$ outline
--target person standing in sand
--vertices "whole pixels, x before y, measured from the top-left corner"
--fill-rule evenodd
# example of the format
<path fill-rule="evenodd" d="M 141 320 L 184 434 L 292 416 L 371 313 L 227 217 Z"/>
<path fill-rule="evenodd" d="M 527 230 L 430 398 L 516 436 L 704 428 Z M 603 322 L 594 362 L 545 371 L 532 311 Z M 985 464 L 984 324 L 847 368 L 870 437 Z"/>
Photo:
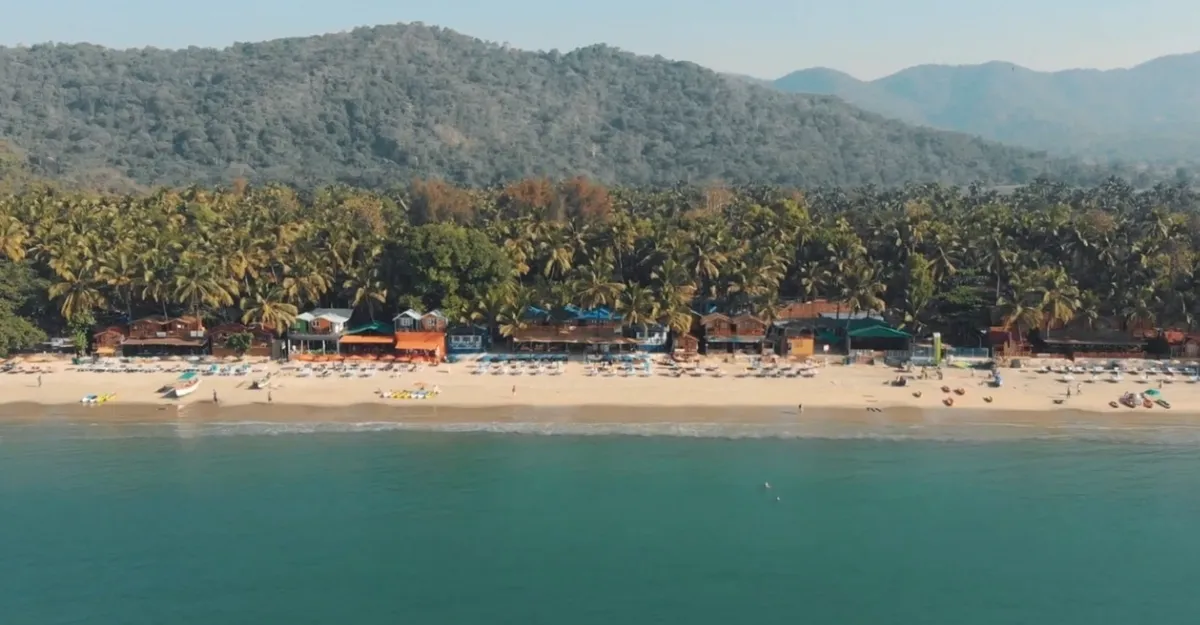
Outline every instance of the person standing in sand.
<path fill-rule="evenodd" d="M 213 393 L 213 398 L 212 400 L 214 404 L 219 404 L 218 395 L 216 390 L 214 390 Z"/>
<path fill-rule="evenodd" d="M 517 388 L 516 385 L 514 385 L 511 391 L 512 397 L 515 397 L 516 392 Z"/>
<path fill-rule="evenodd" d="M 38 388 L 42 388 L 42 376 L 40 373 L 37 378 L 37 384 Z"/>

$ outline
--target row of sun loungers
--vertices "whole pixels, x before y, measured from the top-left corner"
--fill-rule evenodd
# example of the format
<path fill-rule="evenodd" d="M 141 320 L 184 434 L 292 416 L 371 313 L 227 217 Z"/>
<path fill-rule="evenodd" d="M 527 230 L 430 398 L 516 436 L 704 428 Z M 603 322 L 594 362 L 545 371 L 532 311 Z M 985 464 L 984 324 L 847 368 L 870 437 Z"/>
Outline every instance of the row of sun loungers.
<path fill-rule="evenodd" d="M 473 375 L 510 375 L 514 376 L 525 375 L 548 375 L 553 376 L 562 375 L 565 369 L 561 361 L 555 361 L 550 364 L 542 362 L 534 362 L 502 364 L 498 363 L 489 364 L 481 361 L 473 371 Z"/>
<path fill-rule="evenodd" d="M 249 365 L 227 366 L 212 365 L 208 367 L 201 367 L 181 365 L 176 366 L 156 365 L 134 365 L 122 363 L 97 363 L 78 366 L 76 370 L 82 372 L 105 373 L 172 373 L 195 372 L 208 376 L 244 376 L 254 372 L 262 372 L 263 368 L 254 368 Z"/>

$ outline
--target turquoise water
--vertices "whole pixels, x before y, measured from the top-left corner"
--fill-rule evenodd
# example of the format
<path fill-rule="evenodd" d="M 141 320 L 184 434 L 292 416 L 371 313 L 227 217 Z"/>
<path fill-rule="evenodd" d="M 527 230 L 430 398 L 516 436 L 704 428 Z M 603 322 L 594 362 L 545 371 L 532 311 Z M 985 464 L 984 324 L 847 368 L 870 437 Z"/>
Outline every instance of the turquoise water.
<path fill-rule="evenodd" d="M 543 624 L 740 623 L 994 625 L 1192 624 L 1200 613 L 1200 452 L 1189 446 L 1058 441 L 944 442 L 849 440 L 732 440 L 659 437 L 559 436 L 393 432 L 182 437 L 166 427 L 2 427 L 0 438 L 0 623 L 7 625 Z"/>

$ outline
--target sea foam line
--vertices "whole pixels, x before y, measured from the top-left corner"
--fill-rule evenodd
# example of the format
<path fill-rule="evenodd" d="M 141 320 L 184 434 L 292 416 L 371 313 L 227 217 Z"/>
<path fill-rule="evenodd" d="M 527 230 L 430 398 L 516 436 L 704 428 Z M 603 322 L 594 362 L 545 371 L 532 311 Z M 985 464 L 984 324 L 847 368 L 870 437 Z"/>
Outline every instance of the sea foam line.
<path fill-rule="evenodd" d="M 1200 426 L 1176 426 L 1146 427 L 1078 424 L 1051 428 L 1020 423 L 871 425 L 829 423 L 749 424 L 713 423 L 586 423 L 508 422 L 448 423 L 382 421 L 345 422 L 288 422 L 232 421 L 195 423 L 129 422 L 115 426 L 109 423 L 80 423 L 8 425 L 0 426 L 0 434 L 8 433 L 8 442 L 34 432 L 62 439 L 188 438 L 239 436 L 274 436 L 384 432 L 415 432 L 558 436 L 623 436 L 734 439 L 796 439 L 970 442 L 1037 440 L 1058 440 L 1145 443 L 1159 445 L 1200 445 Z"/>

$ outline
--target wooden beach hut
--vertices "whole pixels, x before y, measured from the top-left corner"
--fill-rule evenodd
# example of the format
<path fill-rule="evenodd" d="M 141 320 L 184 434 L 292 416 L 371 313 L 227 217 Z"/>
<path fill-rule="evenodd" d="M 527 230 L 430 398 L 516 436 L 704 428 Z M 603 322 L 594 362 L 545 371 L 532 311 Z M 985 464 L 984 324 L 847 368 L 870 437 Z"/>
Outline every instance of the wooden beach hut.
<path fill-rule="evenodd" d="M 353 313 L 352 309 L 318 308 L 298 315 L 289 330 L 287 340 L 289 354 L 298 354 L 311 352 L 326 353 L 337 353 L 339 340 L 344 332 Z"/>
<path fill-rule="evenodd" d="M 93 334 L 92 341 L 92 348 L 95 355 L 109 357 L 123 355 L 121 348 L 123 343 L 126 338 L 126 330 L 120 326 L 109 326 Z"/>
<path fill-rule="evenodd" d="M 178 356 L 203 354 L 207 352 L 208 344 L 208 333 L 201 320 L 195 316 L 169 317 L 156 315 L 136 320 L 130 324 L 128 336 L 121 344 L 122 356 L 160 356 L 169 355 Z"/>

